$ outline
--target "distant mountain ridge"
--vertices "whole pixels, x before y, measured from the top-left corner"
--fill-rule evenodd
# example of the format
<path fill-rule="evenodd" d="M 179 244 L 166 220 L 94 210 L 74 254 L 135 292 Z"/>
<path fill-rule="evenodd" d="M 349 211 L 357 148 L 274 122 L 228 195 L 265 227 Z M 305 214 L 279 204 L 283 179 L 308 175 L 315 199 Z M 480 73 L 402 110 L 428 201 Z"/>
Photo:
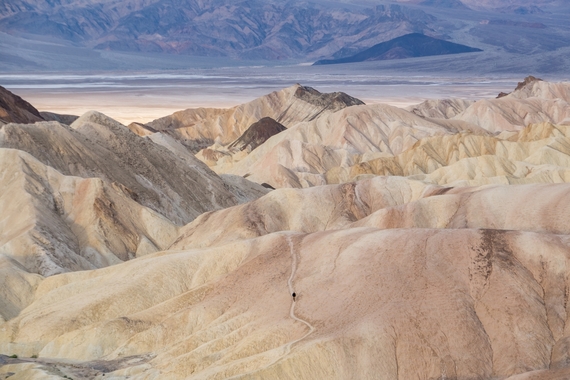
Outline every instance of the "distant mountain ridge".
<path fill-rule="evenodd" d="M 235 3 L 229 0 L 129 0 L 122 2 L 96 0 L 63 4 L 59 1 L 52 7 L 21 0 L 9 5 L 0 6 L 0 31 L 19 36 L 35 36 L 43 40 L 68 41 L 78 45 L 103 50 L 138 52 L 153 52 L 207 56 L 227 56 L 240 59 L 285 59 L 309 56 L 320 57 L 327 56 L 346 45 L 369 46 L 384 40 L 414 31 L 427 31 L 437 19 L 423 11 L 396 4 L 380 5 L 365 9 L 355 8 L 333 8 L 316 3 L 291 3 L 283 4 L 273 1 L 253 0 Z"/>
<path fill-rule="evenodd" d="M 435 5 L 442 5 L 448 7 L 465 7 L 473 9 L 487 9 L 494 10 L 503 9 L 511 7 L 548 6 L 553 6 L 564 4 L 564 0 L 395 0 L 399 3 L 406 4 Z"/>
<path fill-rule="evenodd" d="M 570 33 L 565 21 L 570 15 L 570 10 L 563 0 L 403 0 L 383 0 L 380 4 L 366 0 L 313 0 L 283 3 L 275 0 L 135 0 L 50 0 L 42 3 L 29 0 L 13 0 L 0 3 L 0 71 L 36 70 L 85 69 L 149 68 L 171 69 L 186 66 L 177 55 L 199 57 L 221 57 L 241 61 L 310 61 L 345 58 L 378 44 L 407 34 L 418 33 L 483 49 L 486 53 L 478 55 L 476 67 L 512 72 L 510 61 L 525 67 L 516 72 L 524 76 L 528 73 L 566 72 L 570 48 Z M 150 55 L 152 59 L 139 59 Z M 451 66 L 463 68 L 464 64 Z"/>
<path fill-rule="evenodd" d="M 483 51 L 481 49 L 475 48 L 438 39 L 417 33 L 411 33 L 376 45 L 354 55 L 338 59 L 316 61 L 313 65 L 319 65 L 334 64 L 386 60 L 439 55 L 454 54 Z"/>

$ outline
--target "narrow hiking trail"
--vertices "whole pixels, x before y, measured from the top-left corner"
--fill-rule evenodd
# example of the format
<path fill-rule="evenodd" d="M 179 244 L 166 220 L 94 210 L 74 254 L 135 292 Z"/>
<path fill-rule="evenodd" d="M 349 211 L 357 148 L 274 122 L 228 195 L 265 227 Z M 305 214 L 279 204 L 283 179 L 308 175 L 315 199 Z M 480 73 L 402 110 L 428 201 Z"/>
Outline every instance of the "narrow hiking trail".
<path fill-rule="evenodd" d="M 286 239 L 290 249 L 291 259 L 291 273 L 287 283 L 289 292 L 289 296 L 291 299 L 290 313 L 289 314 L 291 318 L 306 325 L 310 329 L 306 334 L 299 338 L 286 344 L 283 353 L 259 370 L 249 372 L 245 374 L 234 376 L 228 379 L 240 378 L 248 375 L 260 370 L 268 368 L 287 356 L 291 351 L 291 347 L 295 344 L 306 338 L 314 332 L 315 328 L 307 321 L 295 315 L 295 308 L 296 302 L 292 298 L 292 294 L 294 291 L 293 280 L 297 270 L 297 257 L 292 240 L 290 235 L 286 235 Z M 283 345 L 278 348 L 281 349 Z"/>
<path fill-rule="evenodd" d="M 288 244 L 290 248 L 290 252 L 292 260 L 291 265 L 291 273 L 288 282 L 289 293 L 291 296 L 294 291 L 293 280 L 295 276 L 297 269 L 297 256 L 295 252 L 294 245 L 289 234 L 286 237 Z M 295 311 L 296 302 L 293 300 L 291 300 L 290 315 L 291 318 L 304 324 L 310 329 L 305 335 L 298 339 L 287 344 L 287 353 L 289 353 L 292 345 L 304 339 L 310 335 L 315 329 L 309 322 L 296 316 Z"/>

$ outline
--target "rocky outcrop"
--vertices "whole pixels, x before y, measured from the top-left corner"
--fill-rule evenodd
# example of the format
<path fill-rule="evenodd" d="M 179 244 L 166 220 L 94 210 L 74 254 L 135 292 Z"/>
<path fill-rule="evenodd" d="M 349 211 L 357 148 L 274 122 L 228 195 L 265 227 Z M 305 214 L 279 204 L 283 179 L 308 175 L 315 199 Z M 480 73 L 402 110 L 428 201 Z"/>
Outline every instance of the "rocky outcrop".
<path fill-rule="evenodd" d="M 302 86 L 298 86 L 294 95 L 295 97 L 315 106 L 322 110 L 320 112 L 306 119 L 307 121 L 311 121 L 315 119 L 325 111 L 335 112 L 347 107 L 358 105 L 363 105 L 365 103 L 344 93 L 339 92 L 324 94 L 311 87 Z"/>
<path fill-rule="evenodd" d="M 271 137 L 287 129 L 281 124 L 269 117 L 264 117 L 250 126 L 237 140 L 228 145 L 228 150 L 232 150 L 241 151 L 246 150 L 250 152 L 265 142 Z"/>
<path fill-rule="evenodd" d="M 522 82 L 518 82 L 517 86 L 515 89 L 515 91 L 521 90 L 526 87 L 530 84 L 533 84 L 531 83 L 542 81 L 542 79 L 534 77 L 535 76 L 529 75 L 531 76 L 527 76 Z"/>
<path fill-rule="evenodd" d="M 16 123 L 33 123 L 39 121 L 43 121 L 44 119 L 40 114 L 38 110 L 20 97 L 14 94 L 3 87 L 0 86 L 0 125 L 13 122 Z"/>

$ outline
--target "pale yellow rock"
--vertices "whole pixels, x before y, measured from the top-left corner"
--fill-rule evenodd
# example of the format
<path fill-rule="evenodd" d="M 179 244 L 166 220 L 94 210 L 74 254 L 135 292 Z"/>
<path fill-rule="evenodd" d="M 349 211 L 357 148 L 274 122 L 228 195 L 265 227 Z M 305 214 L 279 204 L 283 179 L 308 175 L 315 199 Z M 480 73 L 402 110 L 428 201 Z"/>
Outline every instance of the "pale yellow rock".
<path fill-rule="evenodd" d="M 249 154 L 234 155 L 218 142 L 197 155 L 217 173 L 229 173 L 244 176 L 257 183 L 268 183 L 275 187 L 307 187 L 325 184 L 346 182 L 367 174 L 411 175 L 429 173 L 464 158 L 487 154 L 505 156 L 510 160 L 523 161 L 530 156 L 529 150 L 536 152 L 536 144 L 522 145 L 566 134 L 566 122 L 570 120 L 570 107 L 568 103 L 569 83 L 531 82 L 509 95 L 498 99 L 482 100 L 474 103 L 457 99 L 428 101 L 407 110 L 380 104 L 354 106 L 323 114 L 313 120 L 305 121 L 298 120 L 285 131 L 274 136 Z M 400 155 L 401 172 L 377 170 L 352 170 L 354 166 L 379 159 Z M 427 156 L 412 157 L 416 146 L 434 137 L 433 144 L 444 142 L 449 137 L 447 144 L 458 144 L 452 151 L 449 146 L 445 156 L 436 156 L 427 151 Z M 496 180 L 477 182 L 477 178 L 458 178 L 448 184 L 521 183 L 526 181 L 518 176 L 504 178 L 499 173 Z M 553 168 L 553 173 L 544 177 L 546 181 L 556 182 L 566 178 L 566 174 L 556 174 L 557 169 Z M 533 165 L 553 164 L 559 166 L 562 161 L 549 162 L 550 157 L 539 163 L 533 158 L 528 162 Z M 260 104 L 271 104 L 268 98 L 259 98 Z M 516 144 L 508 144 L 517 136 L 516 131 L 521 131 Z M 464 135 L 473 141 L 457 141 Z M 525 132 L 530 125 L 534 132 Z M 534 177 L 529 183 L 540 181 Z M 568 154 L 565 146 L 562 154 Z M 531 125 L 542 125 L 538 129 Z M 521 148 L 528 152 L 517 152 Z"/>
<path fill-rule="evenodd" d="M 560 124 L 570 119 L 570 83 L 566 82 L 560 83 L 552 83 L 544 81 L 534 81 L 502 98 L 489 100 L 481 100 L 472 105 L 454 118 L 472 123 L 490 131 L 519 130 L 529 125 L 544 122 L 549 122 L 555 124 Z"/>
<path fill-rule="evenodd" d="M 95 112 L 82 116 L 71 129 L 59 124 L 9 125 L 0 128 L 0 235 L 0 354 L 17 354 L 21 359 L 0 358 L 0 375 L 16 373 L 12 378 L 47 378 L 52 375 L 96 379 L 455 379 L 568 379 L 570 358 L 570 307 L 567 301 L 570 284 L 570 124 L 566 124 L 569 85 L 526 80 L 513 94 L 486 103 L 426 102 L 417 109 L 421 116 L 386 105 L 327 108 L 326 104 L 293 99 L 291 110 L 283 111 L 288 89 L 226 113 L 227 119 L 211 120 L 204 110 L 199 128 L 164 129 L 145 138 L 137 137 L 125 127 Z M 239 131 L 241 120 L 278 110 L 294 124 L 249 153 L 228 154 L 223 137 Z M 213 140 L 199 155 L 223 175 L 217 176 L 190 153 L 201 138 Z M 147 199 L 138 201 L 129 184 L 134 177 Z M 270 191 L 248 180 L 283 188 Z M 128 150 L 145 147 L 149 154 L 130 154 Z M 100 178 L 82 178 L 69 172 L 86 175 L 90 170 Z M 201 134 L 208 125 L 220 127 Z M 191 223 L 176 227 L 186 217 Z"/>
<path fill-rule="evenodd" d="M 542 123 L 527 127 L 519 133 L 508 135 L 506 140 L 491 136 L 478 135 L 467 132 L 451 135 L 434 136 L 421 139 L 411 148 L 394 157 L 381 157 L 363 161 L 348 167 L 341 166 L 330 168 L 324 175 L 325 183 L 341 183 L 357 179 L 367 174 L 408 176 L 413 179 L 425 181 L 440 185 L 469 186 L 498 183 L 506 184 L 513 183 L 551 183 L 566 182 L 570 179 L 568 169 L 570 165 L 570 145 L 567 141 L 570 134 L 567 126 L 557 126 L 547 123 Z"/>
<path fill-rule="evenodd" d="M 116 374 L 132 374 L 133 378 L 285 378 L 312 379 L 377 378 L 380 370 L 385 379 L 422 377 L 499 378 L 548 367 L 555 342 L 567 336 L 560 326 L 567 323 L 563 294 L 570 281 L 559 273 L 567 272 L 570 262 L 566 254 L 570 241 L 550 233 L 462 229 L 394 229 L 352 228 L 307 234 L 278 233 L 208 249 L 154 254 L 105 269 L 52 276 L 43 282 L 36 301 L 14 319 L 2 326 L 0 349 L 28 354 L 43 344 L 40 355 L 80 360 L 111 359 L 153 352 L 156 356 L 137 370 L 123 369 Z M 299 297 L 293 302 L 287 284 L 289 279 Z M 159 280 L 162 286 L 139 289 Z"/>
<path fill-rule="evenodd" d="M 133 257 L 143 238 L 153 242 L 157 250 L 166 248 L 177 234 L 178 228 L 159 214 L 140 205 L 117 188 L 108 185 L 100 179 L 87 179 L 65 176 L 39 162 L 28 154 L 18 150 L 0 149 L 0 175 L 11 180 L 2 182 L 3 186 L 0 197 L 0 208 L 4 217 L 2 222 L 4 226 L 0 235 L 0 252 L 11 256 L 17 260 L 30 272 L 48 276 L 68 270 L 92 269 L 118 263 Z M 21 211 L 16 213 L 15 206 Z"/>

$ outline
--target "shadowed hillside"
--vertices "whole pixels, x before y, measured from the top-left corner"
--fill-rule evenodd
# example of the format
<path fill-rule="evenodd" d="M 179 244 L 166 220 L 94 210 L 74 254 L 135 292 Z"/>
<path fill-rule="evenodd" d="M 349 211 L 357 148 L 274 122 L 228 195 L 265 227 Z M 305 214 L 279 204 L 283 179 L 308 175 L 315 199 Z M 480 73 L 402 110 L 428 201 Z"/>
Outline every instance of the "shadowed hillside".
<path fill-rule="evenodd" d="M 370 48 L 351 56 L 332 60 L 320 60 L 314 63 L 314 65 L 319 65 L 349 63 L 369 61 L 376 61 L 440 55 L 456 54 L 483 51 L 480 49 L 437 39 L 417 33 L 409 34 L 375 45 Z"/>

